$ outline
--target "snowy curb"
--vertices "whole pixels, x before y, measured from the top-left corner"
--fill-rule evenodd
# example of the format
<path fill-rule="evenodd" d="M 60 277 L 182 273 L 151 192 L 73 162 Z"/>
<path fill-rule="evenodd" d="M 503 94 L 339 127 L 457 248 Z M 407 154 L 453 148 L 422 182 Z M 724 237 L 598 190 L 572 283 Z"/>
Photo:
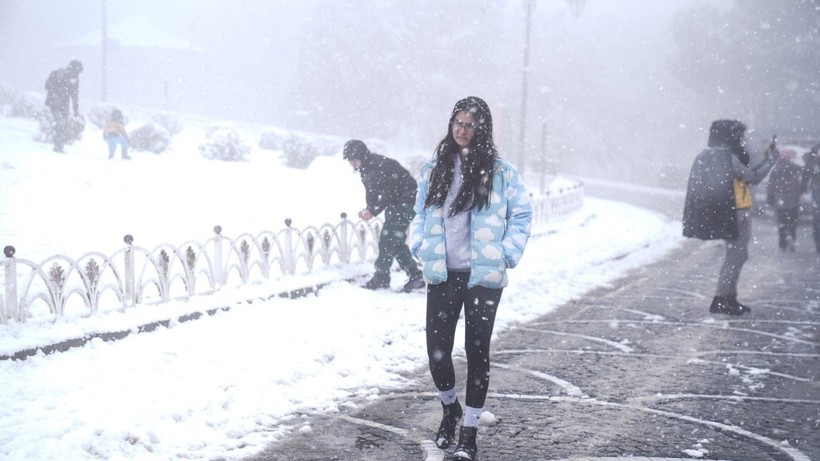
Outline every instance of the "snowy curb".
<path fill-rule="evenodd" d="M 24 349 L 12 354 L 0 355 L 0 360 L 22 360 L 40 353 L 47 355 L 57 352 L 64 352 L 70 349 L 83 346 L 94 339 L 100 339 L 105 342 L 119 340 L 129 336 L 133 333 L 137 334 L 151 332 L 160 327 L 168 327 L 176 323 L 182 323 L 200 319 L 204 315 L 213 316 L 220 312 L 226 312 L 231 310 L 231 306 L 222 306 L 202 311 L 183 314 L 171 319 L 160 320 L 151 322 L 128 329 L 119 331 L 90 334 L 77 338 L 70 339 L 47 345 Z M 292 299 L 304 297 L 310 294 L 318 293 L 318 290 L 336 281 L 330 281 L 310 286 L 281 292 L 264 297 L 259 297 L 237 302 L 236 304 L 244 303 L 251 304 L 257 301 L 266 301 L 276 298 L 285 298 Z M 345 279 L 351 282 L 356 279 Z"/>

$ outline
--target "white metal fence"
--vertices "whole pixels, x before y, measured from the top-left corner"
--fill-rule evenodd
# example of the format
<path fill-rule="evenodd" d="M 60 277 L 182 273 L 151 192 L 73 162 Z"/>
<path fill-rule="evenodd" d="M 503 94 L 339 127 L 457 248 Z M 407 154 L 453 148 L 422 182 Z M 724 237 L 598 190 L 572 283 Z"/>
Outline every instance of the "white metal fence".
<path fill-rule="evenodd" d="M 315 268 L 373 261 L 377 255 L 382 221 L 378 220 L 352 222 L 343 212 L 339 223 L 295 229 L 287 219 L 285 228 L 276 232 L 264 231 L 255 235 L 246 233 L 233 237 L 223 236 L 220 226 L 214 227 L 214 236 L 202 243 L 191 240 L 180 245 L 162 244 L 152 249 L 134 245 L 134 238 L 127 234 L 124 239 L 125 246 L 111 255 L 91 251 L 76 259 L 63 255 L 52 256 L 39 263 L 16 257 L 14 246 L 6 246 L 0 264 L 4 294 L 0 301 L 0 323 L 23 322 L 30 318 L 46 316 L 64 316 L 68 312 L 87 314 L 102 311 L 112 311 L 216 292 L 224 285 L 239 285 L 310 272 Z M 534 221 L 536 225 L 559 220 L 582 206 L 584 195 L 583 183 L 577 181 L 567 187 L 533 197 Z"/>

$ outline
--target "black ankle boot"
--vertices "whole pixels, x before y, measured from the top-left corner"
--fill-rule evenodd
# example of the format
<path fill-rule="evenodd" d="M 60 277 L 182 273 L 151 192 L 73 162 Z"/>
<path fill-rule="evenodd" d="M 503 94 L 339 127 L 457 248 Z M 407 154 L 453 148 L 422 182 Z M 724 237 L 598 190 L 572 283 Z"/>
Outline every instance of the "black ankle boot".
<path fill-rule="evenodd" d="M 454 440 L 456 427 L 463 414 L 463 411 L 457 399 L 456 401 L 449 405 L 442 404 L 443 412 L 443 416 L 438 430 L 436 436 L 435 442 L 437 447 L 441 449 L 445 449 L 449 447 Z"/>
<path fill-rule="evenodd" d="M 375 274 L 369 281 L 365 283 L 364 288 L 372 290 L 384 289 L 390 287 L 390 279 L 389 275 L 385 276 L 380 274 Z"/>
<path fill-rule="evenodd" d="M 453 460 L 467 460 L 471 461 L 474 460 L 478 450 L 476 441 L 477 435 L 477 427 L 468 427 L 462 426 L 460 432 L 459 441 L 453 455 Z"/>
<path fill-rule="evenodd" d="M 741 303 L 737 300 L 737 296 L 734 292 L 733 294 L 727 295 L 727 299 L 730 306 L 735 306 L 733 307 L 738 308 L 744 313 L 749 313 L 753 310 L 749 306 Z"/>
<path fill-rule="evenodd" d="M 744 309 L 737 303 L 732 303 L 730 296 L 719 295 L 714 297 L 710 306 L 710 313 L 717 314 L 742 315 L 744 313 Z"/>

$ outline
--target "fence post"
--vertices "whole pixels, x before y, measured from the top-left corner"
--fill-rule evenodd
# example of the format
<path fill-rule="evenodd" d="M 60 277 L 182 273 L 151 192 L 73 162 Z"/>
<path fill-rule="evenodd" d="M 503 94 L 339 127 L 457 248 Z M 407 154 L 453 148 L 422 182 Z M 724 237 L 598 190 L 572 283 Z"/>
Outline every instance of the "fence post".
<path fill-rule="evenodd" d="M 287 227 L 285 230 L 285 252 L 284 257 L 288 274 L 293 275 L 295 272 L 295 261 L 293 247 L 293 240 L 292 236 L 293 230 L 291 226 L 293 221 L 289 218 L 284 221 Z"/>
<path fill-rule="evenodd" d="M 16 251 L 14 247 L 10 245 L 4 248 L 4 257 L 2 264 L 4 266 L 4 286 L 5 320 L 14 318 L 19 320 L 18 315 L 17 280 L 16 262 L 14 256 Z"/>
<path fill-rule="evenodd" d="M 351 249 L 348 243 L 348 226 L 347 213 L 342 212 L 340 216 L 342 219 L 341 233 L 340 240 L 341 238 L 340 251 L 340 259 L 342 263 L 350 263 L 351 257 L 350 258 Z"/>
<path fill-rule="evenodd" d="M 218 224 L 212 229 L 216 235 L 214 242 L 214 266 L 213 270 L 214 284 L 214 288 L 217 289 L 223 285 L 225 281 L 223 278 L 222 255 L 222 239 L 221 234 L 222 228 Z"/>
<path fill-rule="evenodd" d="M 127 245 L 125 252 L 125 288 L 127 300 L 129 301 L 131 306 L 135 306 L 137 301 L 135 289 L 135 270 L 133 244 L 134 239 L 132 235 L 128 234 L 124 236 L 124 241 Z"/>

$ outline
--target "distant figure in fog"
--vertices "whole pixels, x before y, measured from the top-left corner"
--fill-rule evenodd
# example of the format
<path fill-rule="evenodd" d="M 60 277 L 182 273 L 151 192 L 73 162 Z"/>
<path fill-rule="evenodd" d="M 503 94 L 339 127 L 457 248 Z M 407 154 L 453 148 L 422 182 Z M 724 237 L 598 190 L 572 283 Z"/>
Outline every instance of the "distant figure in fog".
<path fill-rule="evenodd" d="M 79 86 L 79 74 L 84 70 L 81 62 L 73 59 L 66 68 L 52 71 L 45 84 L 47 94 L 45 103 L 52 115 L 54 123 L 54 151 L 62 154 L 64 146 L 73 138 L 71 126 L 71 120 L 69 116 L 69 104 L 73 110 L 74 117 L 79 119 L 79 104 L 78 100 Z"/>
<path fill-rule="evenodd" d="M 813 238 L 815 243 L 816 251 L 820 258 L 820 155 L 817 150 L 820 150 L 820 143 L 813 145 L 810 151 L 804 154 L 804 189 L 810 193 L 812 198 L 813 230 Z"/>
<path fill-rule="evenodd" d="M 131 158 L 128 154 L 130 140 L 124 125 L 124 120 L 123 113 L 118 109 L 114 109 L 111 114 L 109 120 L 103 130 L 103 139 L 107 142 L 109 151 L 108 159 L 113 159 L 118 145 L 120 146 L 122 159 L 127 160 Z"/>
<path fill-rule="evenodd" d="M 748 246 L 751 236 L 751 218 L 752 194 L 748 184 L 758 184 L 764 179 L 774 165 L 778 154 L 773 144 L 767 148 L 764 160 L 755 167 L 749 168 L 750 158 L 745 139 L 746 125 L 737 120 L 717 120 L 711 124 L 707 148 L 696 157 L 689 176 L 683 215 L 683 236 L 705 240 L 724 239 L 726 244 L 726 255 L 719 274 L 716 293 L 709 308 L 711 313 L 739 315 L 752 310 L 737 300 L 737 287 L 741 271 L 748 257 Z"/>
<path fill-rule="evenodd" d="M 778 229 L 780 249 L 794 252 L 796 244 L 796 234 L 800 209 L 800 198 L 803 192 L 803 168 L 793 162 L 794 152 L 790 150 L 781 150 L 780 157 L 771 173 L 767 187 L 767 203 L 775 210 Z"/>

